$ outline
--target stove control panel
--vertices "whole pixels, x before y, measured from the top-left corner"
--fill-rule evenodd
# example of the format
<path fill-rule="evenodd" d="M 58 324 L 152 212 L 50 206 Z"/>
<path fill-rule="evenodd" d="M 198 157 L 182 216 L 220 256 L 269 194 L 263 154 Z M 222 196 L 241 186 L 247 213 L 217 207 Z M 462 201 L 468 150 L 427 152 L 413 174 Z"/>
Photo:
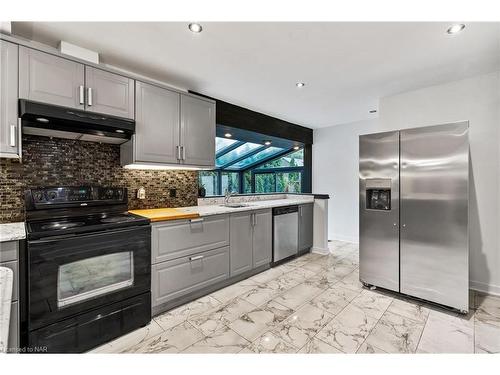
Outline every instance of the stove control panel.
<path fill-rule="evenodd" d="M 108 204 L 120 204 L 127 203 L 127 189 L 123 188 L 109 187 L 81 186 L 76 187 L 52 187 L 32 189 L 25 192 L 26 207 L 38 208 L 50 206 L 66 206 L 70 205 L 75 206 L 79 205 L 83 206 L 93 204 L 91 205 Z"/>

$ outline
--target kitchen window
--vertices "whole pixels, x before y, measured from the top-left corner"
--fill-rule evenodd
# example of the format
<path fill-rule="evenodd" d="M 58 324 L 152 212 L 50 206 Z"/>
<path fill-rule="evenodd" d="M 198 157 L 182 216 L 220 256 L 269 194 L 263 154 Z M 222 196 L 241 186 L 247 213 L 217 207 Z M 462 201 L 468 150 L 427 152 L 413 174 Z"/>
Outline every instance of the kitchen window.
<path fill-rule="evenodd" d="M 298 193 L 302 192 L 304 175 L 304 149 L 299 147 L 298 151 L 292 142 L 275 145 L 259 144 L 255 142 L 246 142 L 239 140 L 216 137 L 216 171 L 199 171 L 199 185 L 205 188 L 206 196 L 221 196 L 227 191 L 241 194 L 282 192 Z"/>

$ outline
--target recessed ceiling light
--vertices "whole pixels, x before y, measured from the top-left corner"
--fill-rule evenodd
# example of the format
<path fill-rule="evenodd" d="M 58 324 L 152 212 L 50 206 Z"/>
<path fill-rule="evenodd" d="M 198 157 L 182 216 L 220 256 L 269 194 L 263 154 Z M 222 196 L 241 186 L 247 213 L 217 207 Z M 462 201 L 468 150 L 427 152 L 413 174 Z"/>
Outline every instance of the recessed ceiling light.
<path fill-rule="evenodd" d="M 264 144 L 267 146 L 271 145 L 272 142 L 270 140 L 266 140 L 265 142 L 264 140 Z"/>
<path fill-rule="evenodd" d="M 453 35 L 453 34 L 457 34 L 462 31 L 465 27 L 465 24 L 454 24 L 447 29 L 447 33 Z"/>
<path fill-rule="evenodd" d="M 305 83 L 303 82 L 297 82 L 296 85 L 296 87 L 301 88 L 305 86 Z"/>
<path fill-rule="evenodd" d="M 120 129 L 116 129 L 115 132 L 120 133 L 124 133 L 124 130 Z"/>
<path fill-rule="evenodd" d="M 38 120 L 36 121 L 43 123 L 48 123 L 49 121 L 48 119 L 39 117 L 35 119 Z"/>
<path fill-rule="evenodd" d="M 298 146 L 294 146 L 293 149 L 295 150 L 299 150 L 300 147 Z"/>
<path fill-rule="evenodd" d="M 200 33 L 203 29 L 201 25 L 197 23 L 190 23 L 188 26 L 189 30 L 194 33 Z"/>
<path fill-rule="evenodd" d="M 228 138 L 231 138 L 232 136 L 232 134 L 230 133 L 225 133 L 224 136 Z"/>

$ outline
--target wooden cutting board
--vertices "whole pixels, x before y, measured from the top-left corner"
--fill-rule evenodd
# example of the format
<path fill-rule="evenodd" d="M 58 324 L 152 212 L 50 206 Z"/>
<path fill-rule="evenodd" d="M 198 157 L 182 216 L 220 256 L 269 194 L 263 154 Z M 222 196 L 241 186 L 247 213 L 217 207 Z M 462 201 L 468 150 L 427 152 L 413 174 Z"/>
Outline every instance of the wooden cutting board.
<path fill-rule="evenodd" d="M 199 213 L 187 213 L 175 208 L 160 208 L 156 209 L 150 209 L 130 210 L 129 212 L 133 214 L 139 215 L 147 218 L 154 222 L 171 220 L 196 218 L 199 217 Z"/>

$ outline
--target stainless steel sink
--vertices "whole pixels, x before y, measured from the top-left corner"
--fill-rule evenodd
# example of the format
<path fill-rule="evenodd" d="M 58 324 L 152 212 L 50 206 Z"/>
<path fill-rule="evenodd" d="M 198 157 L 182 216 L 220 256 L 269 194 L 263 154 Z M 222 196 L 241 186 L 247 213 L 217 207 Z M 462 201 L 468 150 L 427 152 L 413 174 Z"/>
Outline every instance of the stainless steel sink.
<path fill-rule="evenodd" d="M 248 204 L 238 203 L 226 203 L 228 204 L 224 204 L 220 205 L 221 207 L 234 208 L 248 207 L 249 206 Z"/>

